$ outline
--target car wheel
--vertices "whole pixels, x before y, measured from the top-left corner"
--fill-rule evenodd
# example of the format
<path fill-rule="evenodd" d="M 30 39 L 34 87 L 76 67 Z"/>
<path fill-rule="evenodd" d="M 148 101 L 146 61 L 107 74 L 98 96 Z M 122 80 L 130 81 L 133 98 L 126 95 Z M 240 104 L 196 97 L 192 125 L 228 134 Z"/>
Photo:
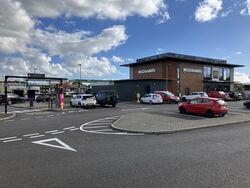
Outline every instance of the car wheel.
<path fill-rule="evenodd" d="M 8 105 L 12 105 L 12 101 L 10 99 L 7 103 Z"/>
<path fill-rule="evenodd" d="M 185 102 L 188 100 L 184 97 L 183 99 L 182 97 L 182 101 Z"/>
<path fill-rule="evenodd" d="M 115 107 L 116 105 L 116 103 L 112 103 L 112 107 Z"/>
<path fill-rule="evenodd" d="M 73 107 L 72 102 L 70 102 L 70 107 Z"/>
<path fill-rule="evenodd" d="M 224 114 L 220 114 L 220 117 L 224 117 L 226 115 Z"/>
<path fill-rule="evenodd" d="M 209 119 L 210 118 L 214 117 L 214 115 L 212 111 L 213 110 L 208 110 L 206 111 L 206 115 Z"/>
<path fill-rule="evenodd" d="M 250 104 L 247 104 L 246 106 L 249 110 L 250 108 Z"/>
<path fill-rule="evenodd" d="M 182 106 L 179 110 L 181 114 L 186 114 L 186 109 L 183 107 Z"/>
<path fill-rule="evenodd" d="M 152 104 L 154 103 L 150 100 L 149 103 Z"/>
<path fill-rule="evenodd" d="M 80 102 L 78 104 L 78 108 L 81 108 L 82 106 Z"/>
<path fill-rule="evenodd" d="M 142 99 L 140 99 L 140 103 L 144 103 Z"/>

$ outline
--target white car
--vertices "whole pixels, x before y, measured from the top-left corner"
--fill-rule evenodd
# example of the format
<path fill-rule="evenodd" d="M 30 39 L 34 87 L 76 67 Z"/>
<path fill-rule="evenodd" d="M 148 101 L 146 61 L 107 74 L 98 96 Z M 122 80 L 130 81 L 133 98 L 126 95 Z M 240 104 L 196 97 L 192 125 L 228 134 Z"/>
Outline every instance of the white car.
<path fill-rule="evenodd" d="M 162 99 L 161 95 L 157 94 L 147 94 L 141 98 L 140 101 L 142 103 L 157 104 L 163 103 L 163 99 Z"/>
<path fill-rule="evenodd" d="M 188 101 L 194 99 L 198 97 L 208 97 L 207 93 L 203 92 L 193 92 L 189 95 L 183 95 L 181 98 L 181 99 L 183 102 Z"/>
<path fill-rule="evenodd" d="M 70 106 L 76 106 L 80 108 L 81 107 L 91 107 L 95 108 L 96 106 L 97 101 L 96 100 L 95 96 L 94 96 L 91 94 L 79 94 L 75 96 L 70 100 Z"/>

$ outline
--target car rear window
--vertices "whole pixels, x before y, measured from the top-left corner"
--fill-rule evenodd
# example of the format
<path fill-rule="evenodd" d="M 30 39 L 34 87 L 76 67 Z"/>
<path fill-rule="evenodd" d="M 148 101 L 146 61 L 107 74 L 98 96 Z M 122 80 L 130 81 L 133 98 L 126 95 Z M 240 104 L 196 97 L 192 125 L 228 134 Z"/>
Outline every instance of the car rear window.
<path fill-rule="evenodd" d="M 221 100 L 219 100 L 216 102 L 220 105 L 225 105 L 226 104 L 225 101 Z"/>

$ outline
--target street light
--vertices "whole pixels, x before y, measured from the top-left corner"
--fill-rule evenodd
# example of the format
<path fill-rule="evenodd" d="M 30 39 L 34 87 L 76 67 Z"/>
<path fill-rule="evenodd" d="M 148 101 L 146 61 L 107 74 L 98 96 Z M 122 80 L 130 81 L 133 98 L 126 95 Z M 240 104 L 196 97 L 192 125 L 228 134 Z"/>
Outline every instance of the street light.
<path fill-rule="evenodd" d="M 78 65 L 80 69 L 80 76 L 79 87 L 79 91 L 80 93 L 81 83 L 81 64 L 78 64 Z"/>

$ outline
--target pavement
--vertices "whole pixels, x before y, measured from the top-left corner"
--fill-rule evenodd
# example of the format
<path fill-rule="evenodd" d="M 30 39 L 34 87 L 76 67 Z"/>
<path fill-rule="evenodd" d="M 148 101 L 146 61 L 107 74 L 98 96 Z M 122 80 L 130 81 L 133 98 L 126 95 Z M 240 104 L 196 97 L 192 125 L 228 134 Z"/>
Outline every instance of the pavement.
<path fill-rule="evenodd" d="M 134 133 L 157 134 L 164 134 L 178 132 L 191 130 L 211 127 L 218 126 L 248 122 L 250 121 L 250 114 L 229 114 L 223 117 L 206 118 L 206 117 L 190 115 L 183 114 L 181 116 L 186 118 L 180 118 L 175 116 L 175 113 L 172 113 L 174 116 L 167 116 L 167 114 L 156 114 L 144 112 L 140 112 L 138 113 L 130 113 L 126 114 L 118 121 L 111 126 L 113 129 L 121 131 Z M 194 117 L 195 119 L 191 119 Z"/>
<path fill-rule="evenodd" d="M 15 117 L 16 114 L 14 113 L 10 113 L 4 114 L 6 113 L 0 113 L 0 121 L 3 120 L 11 119 L 11 118 Z"/>

